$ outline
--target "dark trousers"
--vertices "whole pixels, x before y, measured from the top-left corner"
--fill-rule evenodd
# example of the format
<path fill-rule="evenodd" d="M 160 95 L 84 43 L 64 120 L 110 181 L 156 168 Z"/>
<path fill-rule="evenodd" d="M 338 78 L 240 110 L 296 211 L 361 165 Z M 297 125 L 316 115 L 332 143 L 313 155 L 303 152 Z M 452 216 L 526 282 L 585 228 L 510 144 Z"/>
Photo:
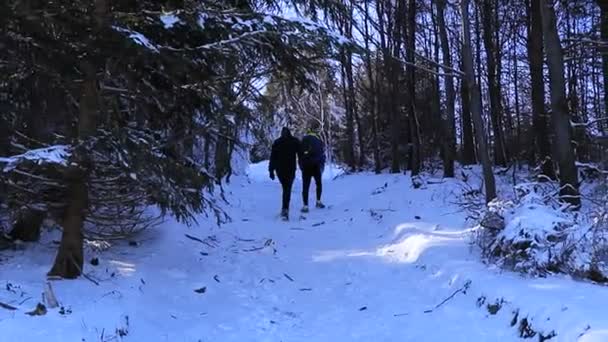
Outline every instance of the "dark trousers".
<path fill-rule="evenodd" d="M 321 201 L 322 189 L 322 173 L 321 166 L 317 164 L 310 165 L 304 165 L 302 169 L 303 185 L 303 201 L 304 205 L 308 205 L 309 190 L 312 178 L 314 178 L 316 186 L 316 197 L 317 201 Z"/>
<path fill-rule="evenodd" d="M 291 197 L 292 186 L 294 181 L 295 175 L 278 175 L 279 180 L 282 186 L 282 209 L 285 210 L 289 210 L 289 206 Z"/>

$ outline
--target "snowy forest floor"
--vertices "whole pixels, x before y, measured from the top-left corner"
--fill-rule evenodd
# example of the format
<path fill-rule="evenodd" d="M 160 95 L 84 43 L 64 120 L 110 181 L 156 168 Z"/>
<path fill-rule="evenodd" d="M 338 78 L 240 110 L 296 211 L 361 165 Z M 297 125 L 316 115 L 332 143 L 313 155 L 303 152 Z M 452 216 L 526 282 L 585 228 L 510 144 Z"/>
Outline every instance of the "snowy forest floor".
<path fill-rule="evenodd" d="M 471 230 L 465 222 L 465 214 L 451 202 L 459 189 L 455 180 L 431 185 L 423 189 L 413 189 L 408 176 L 362 174 L 342 176 L 325 182 L 324 199 L 329 208 L 313 210 L 300 220 L 301 186 L 299 180 L 294 187 L 290 223 L 278 220 L 280 185 L 267 179 L 265 164 L 251 166 L 249 177 L 235 178 L 226 189 L 232 223 L 217 227 L 208 220 L 200 219 L 200 225 L 189 228 L 170 220 L 138 237 L 135 247 L 123 241 L 104 251 L 86 250 L 87 259 L 99 258 L 99 266 L 87 265 L 86 271 L 100 282 L 98 286 L 85 279 L 51 282 L 62 309 L 52 309 L 44 316 L 25 315 L 41 300 L 45 277 L 57 247 L 50 241 L 15 252 L 0 253 L 0 302 L 16 306 L 15 311 L 0 309 L 0 341 L 285 341 L 518 341 L 525 335 L 537 340 L 557 334 L 550 341 L 608 341 L 608 288 L 574 281 L 564 276 L 533 279 L 491 268 L 481 263 L 477 251 L 471 245 Z"/>

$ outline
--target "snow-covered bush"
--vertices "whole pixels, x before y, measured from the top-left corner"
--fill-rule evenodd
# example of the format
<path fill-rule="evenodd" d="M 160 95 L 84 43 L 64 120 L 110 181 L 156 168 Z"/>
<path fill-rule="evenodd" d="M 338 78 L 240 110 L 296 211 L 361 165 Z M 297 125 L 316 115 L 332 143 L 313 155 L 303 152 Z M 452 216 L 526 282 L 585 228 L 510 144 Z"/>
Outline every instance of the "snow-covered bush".
<path fill-rule="evenodd" d="M 557 200 L 556 192 L 551 183 L 525 183 L 515 186 L 515 196 L 507 200 L 496 200 L 490 203 L 482 217 L 477 242 L 481 248 L 485 260 L 505 268 L 535 276 L 544 276 L 551 273 L 563 273 L 600 282 L 606 281 L 608 254 L 606 228 L 608 221 L 608 213 L 603 206 L 591 212 L 581 213 L 572 211 Z"/>

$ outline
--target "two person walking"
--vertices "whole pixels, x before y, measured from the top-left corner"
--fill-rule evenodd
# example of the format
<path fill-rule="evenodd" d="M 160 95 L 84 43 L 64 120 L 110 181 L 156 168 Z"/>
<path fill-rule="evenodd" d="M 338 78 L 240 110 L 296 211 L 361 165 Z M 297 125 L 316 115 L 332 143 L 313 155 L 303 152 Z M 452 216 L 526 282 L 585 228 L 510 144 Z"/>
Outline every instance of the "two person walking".
<path fill-rule="evenodd" d="M 288 220 L 289 214 L 289 207 L 291 196 L 291 192 L 296 173 L 296 159 L 302 172 L 303 186 L 302 199 L 303 197 L 303 207 L 301 211 L 305 213 L 309 211 L 309 189 L 313 178 L 315 180 L 316 188 L 316 208 L 325 208 L 325 205 L 321 202 L 322 188 L 322 177 L 325 161 L 324 144 L 314 132 L 310 129 L 301 141 L 292 135 L 289 129 L 285 127 L 282 129 L 281 136 L 273 143 L 269 166 L 269 174 L 271 179 L 275 180 L 275 172 L 281 184 L 283 192 L 281 217 L 285 220 Z"/>

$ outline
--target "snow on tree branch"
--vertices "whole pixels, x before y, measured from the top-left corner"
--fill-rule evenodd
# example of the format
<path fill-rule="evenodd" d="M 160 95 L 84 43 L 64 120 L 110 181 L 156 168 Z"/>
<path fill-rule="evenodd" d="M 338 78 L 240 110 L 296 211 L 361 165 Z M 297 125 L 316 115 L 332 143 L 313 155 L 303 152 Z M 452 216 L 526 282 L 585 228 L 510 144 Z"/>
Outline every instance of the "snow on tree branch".
<path fill-rule="evenodd" d="M 46 164 L 58 164 L 64 166 L 68 166 L 68 160 L 71 154 L 71 147 L 67 145 L 57 145 L 55 146 L 31 150 L 22 154 L 9 157 L 0 157 L 0 165 L 5 164 L 2 172 L 10 172 L 21 162 L 25 160 L 34 162 L 39 165 Z"/>

